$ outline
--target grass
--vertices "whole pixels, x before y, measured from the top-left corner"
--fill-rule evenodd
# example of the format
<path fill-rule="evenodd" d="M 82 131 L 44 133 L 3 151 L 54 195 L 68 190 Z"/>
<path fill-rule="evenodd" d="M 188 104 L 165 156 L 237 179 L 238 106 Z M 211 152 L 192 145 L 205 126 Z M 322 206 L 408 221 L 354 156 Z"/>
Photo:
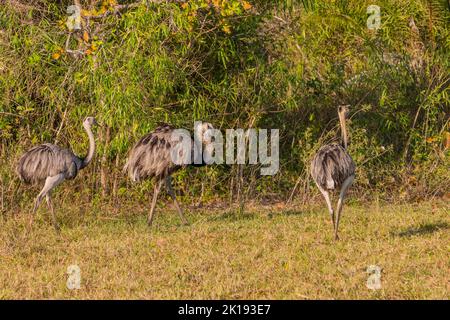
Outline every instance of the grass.
<path fill-rule="evenodd" d="M 160 208 L 155 217 L 154 227 L 151 231 L 146 227 L 144 209 L 116 208 L 107 214 L 99 210 L 88 210 L 73 206 L 68 210 L 66 205 L 58 210 L 58 218 L 62 225 L 61 233 L 57 234 L 52 228 L 48 215 L 42 210 L 32 230 L 27 227 L 28 213 L 22 212 L 2 218 L 0 234 L 0 298 L 39 299 L 94 299 L 129 299 L 332 299 L 450 299 L 449 281 L 450 221 L 448 202 L 425 202 L 417 204 L 393 205 L 350 205 L 345 208 L 340 230 L 341 242 L 333 241 L 329 217 L 323 207 L 296 208 L 256 207 L 239 216 L 230 209 L 196 210 L 189 212 L 190 226 L 180 226 L 179 220 L 172 208 Z M 381 290 L 369 290 L 366 286 L 368 265 L 376 265 L 382 268 Z M 67 267 L 75 263 L 81 268 L 81 288 L 77 290 L 66 289 Z"/>

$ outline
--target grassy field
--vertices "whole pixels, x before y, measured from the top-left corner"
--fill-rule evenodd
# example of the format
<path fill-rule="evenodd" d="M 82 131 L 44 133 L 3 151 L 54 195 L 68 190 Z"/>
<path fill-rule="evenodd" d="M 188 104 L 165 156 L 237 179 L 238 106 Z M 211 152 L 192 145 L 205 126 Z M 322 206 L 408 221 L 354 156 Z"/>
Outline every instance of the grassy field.
<path fill-rule="evenodd" d="M 437 201 L 402 205 L 350 205 L 345 208 L 341 228 L 341 242 L 333 241 L 329 216 L 323 207 L 250 207 L 247 214 L 237 215 L 232 209 L 192 210 L 188 215 L 191 226 L 180 226 L 178 218 L 172 207 L 160 208 L 155 218 L 154 228 L 150 232 L 145 223 L 145 208 L 116 208 L 107 214 L 103 214 L 106 210 L 88 210 L 83 208 L 59 209 L 58 216 L 62 229 L 60 235 L 54 232 L 49 217 L 42 209 L 32 230 L 27 227 L 28 214 L 24 212 L 2 218 L 0 234 L 0 299 L 15 298 L 75 298 L 198 299 L 202 298 L 245 299 L 345 299 L 349 298 L 366 299 L 450 299 L 449 275 L 450 265 L 450 219 L 448 203 Z M 366 286 L 368 265 L 376 265 L 382 268 L 381 290 L 369 290 Z M 77 290 L 66 289 L 67 267 L 75 263 L 81 268 L 81 288 Z"/>

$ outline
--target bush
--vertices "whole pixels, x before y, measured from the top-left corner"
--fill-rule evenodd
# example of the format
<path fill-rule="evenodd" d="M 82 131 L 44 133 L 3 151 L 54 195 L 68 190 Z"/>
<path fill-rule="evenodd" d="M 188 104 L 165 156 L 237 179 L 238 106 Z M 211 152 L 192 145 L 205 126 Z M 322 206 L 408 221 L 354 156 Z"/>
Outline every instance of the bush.
<path fill-rule="evenodd" d="M 382 26 L 377 32 L 366 28 L 368 1 L 282 1 L 200 0 L 163 3 L 122 1 L 80 1 L 83 8 L 82 31 L 68 32 L 66 24 L 66 9 L 73 1 L 55 2 L 47 0 L 21 1 L 8 1 L 0 10 L 0 118 L 2 202 L 11 206 L 19 199 L 17 179 L 13 171 L 15 161 L 26 148 L 41 142 L 54 142 L 72 147 L 76 153 L 83 154 L 87 148 L 87 140 L 81 126 L 83 117 L 94 114 L 104 126 L 97 130 L 98 150 L 94 163 L 81 174 L 82 178 L 61 187 L 66 197 L 100 197 L 104 200 L 128 199 L 130 186 L 120 171 L 129 149 L 141 135 L 152 130 L 160 120 L 191 129 L 195 120 L 210 121 L 218 128 L 280 128 L 280 173 L 272 177 L 259 177 L 255 166 L 215 166 L 202 170 L 189 170 L 177 175 L 177 187 L 192 202 L 194 197 L 227 199 L 241 193 L 248 198 L 272 198 L 287 199 L 300 180 L 292 195 L 307 194 L 311 188 L 308 169 L 312 154 L 324 143 L 331 141 L 337 132 L 336 105 L 351 104 L 350 151 L 358 166 L 358 177 L 353 189 L 363 199 L 377 195 L 389 200 L 440 196 L 447 192 L 449 183 L 449 39 L 449 10 L 438 1 L 411 1 L 408 5 L 396 0 L 378 1 L 382 11 Z M 132 189 L 134 200 L 148 193 L 148 184 Z"/>

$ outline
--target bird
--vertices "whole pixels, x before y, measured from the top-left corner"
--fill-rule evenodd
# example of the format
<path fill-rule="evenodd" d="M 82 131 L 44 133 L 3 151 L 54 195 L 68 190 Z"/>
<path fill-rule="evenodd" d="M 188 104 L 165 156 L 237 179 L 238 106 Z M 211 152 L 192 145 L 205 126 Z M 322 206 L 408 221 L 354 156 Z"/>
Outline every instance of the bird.
<path fill-rule="evenodd" d="M 354 181 L 356 165 L 347 150 L 348 142 L 346 127 L 346 120 L 349 110 L 349 105 L 342 105 L 338 107 L 338 112 L 341 130 L 341 143 L 333 143 L 322 146 L 315 155 L 311 163 L 311 175 L 317 186 L 325 198 L 331 218 L 334 230 L 334 236 L 335 240 L 339 240 L 338 232 L 339 222 L 345 197 L 349 188 Z M 330 192 L 340 191 L 336 211 L 336 221 L 335 214 L 330 198 Z"/>
<path fill-rule="evenodd" d="M 17 174 L 22 182 L 26 184 L 36 184 L 45 182 L 42 189 L 35 199 L 34 205 L 29 225 L 33 224 L 35 213 L 45 196 L 47 204 L 52 216 L 52 221 L 56 230 L 60 230 L 59 229 L 51 197 L 51 191 L 65 180 L 71 180 L 75 178 L 80 170 L 86 167 L 91 161 L 95 153 L 95 139 L 91 127 L 98 124 L 94 117 L 88 117 L 83 121 L 83 126 L 89 138 L 89 148 L 86 157 L 82 158 L 75 155 L 70 149 L 62 148 L 54 144 L 46 143 L 39 145 L 33 147 L 22 155 L 19 160 L 16 169 Z"/>
<path fill-rule="evenodd" d="M 162 123 L 153 131 L 143 136 L 131 149 L 127 160 L 123 170 L 128 173 L 129 178 L 133 182 L 138 182 L 147 179 L 155 179 L 153 195 L 147 221 L 149 228 L 152 224 L 157 198 L 163 184 L 165 183 L 167 191 L 172 199 L 183 225 L 187 225 L 188 221 L 178 203 L 172 184 L 172 174 L 189 165 L 199 167 L 206 165 L 205 158 L 213 153 L 213 147 L 214 137 L 209 137 L 206 131 L 215 129 L 210 123 L 203 122 L 194 129 L 194 140 L 190 135 L 186 136 L 186 141 L 180 138 L 174 139 L 176 130 L 172 125 L 166 123 Z M 191 152 L 185 152 L 184 156 L 180 150 L 180 157 L 189 156 L 190 160 L 184 163 L 177 163 L 173 161 L 172 154 L 181 144 L 186 142 Z M 197 150 L 205 149 L 203 156 Z"/>

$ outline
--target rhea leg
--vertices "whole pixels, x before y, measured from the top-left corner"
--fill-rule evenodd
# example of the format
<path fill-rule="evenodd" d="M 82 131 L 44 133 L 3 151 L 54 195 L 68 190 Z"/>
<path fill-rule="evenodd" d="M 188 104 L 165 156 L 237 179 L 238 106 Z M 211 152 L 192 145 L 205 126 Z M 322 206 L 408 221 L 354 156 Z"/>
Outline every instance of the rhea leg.
<path fill-rule="evenodd" d="M 166 177 L 166 184 L 167 190 L 174 202 L 176 208 L 181 219 L 183 224 L 187 226 L 188 222 L 181 209 L 177 201 L 175 192 L 174 191 L 172 185 L 172 180 L 171 176 L 167 176 L 169 177 Z"/>
<path fill-rule="evenodd" d="M 152 199 L 150 211 L 149 213 L 147 222 L 150 227 L 152 224 L 157 198 L 163 182 L 163 180 L 159 180 L 155 182 L 153 197 Z"/>
<path fill-rule="evenodd" d="M 30 217 L 30 221 L 29 224 L 32 225 L 34 221 L 34 218 L 36 214 L 36 212 L 41 203 L 44 196 L 43 189 L 38 195 L 35 200 L 35 201 L 32 213 Z"/>
<path fill-rule="evenodd" d="M 57 186 L 64 180 L 64 176 L 63 174 L 59 174 L 51 177 L 47 177 L 43 188 L 36 198 L 34 206 L 30 220 L 30 225 L 33 223 L 36 212 L 44 197 L 46 197 L 49 192 Z"/>
<path fill-rule="evenodd" d="M 331 203 L 330 196 L 328 191 L 323 189 L 319 186 L 318 187 L 319 189 L 323 195 L 327 204 L 328 209 L 331 217 L 333 228 L 335 228 L 335 217 L 333 208 Z"/>
<path fill-rule="evenodd" d="M 343 206 L 344 199 L 348 190 L 348 189 L 352 183 L 355 177 L 354 174 L 346 179 L 342 185 L 340 193 L 336 211 L 337 213 L 337 217 L 335 225 L 335 240 L 339 240 L 338 233 L 339 222 Z"/>
<path fill-rule="evenodd" d="M 47 205 L 48 205 L 50 212 L 51 212 L 53 225 L 56 230 L 59 231 L 60 228 L 57 222 L 57 221 L 54 209 L 53 203 L 51 197 L 51 191 L 49 191 L 46 196 Z"/>

